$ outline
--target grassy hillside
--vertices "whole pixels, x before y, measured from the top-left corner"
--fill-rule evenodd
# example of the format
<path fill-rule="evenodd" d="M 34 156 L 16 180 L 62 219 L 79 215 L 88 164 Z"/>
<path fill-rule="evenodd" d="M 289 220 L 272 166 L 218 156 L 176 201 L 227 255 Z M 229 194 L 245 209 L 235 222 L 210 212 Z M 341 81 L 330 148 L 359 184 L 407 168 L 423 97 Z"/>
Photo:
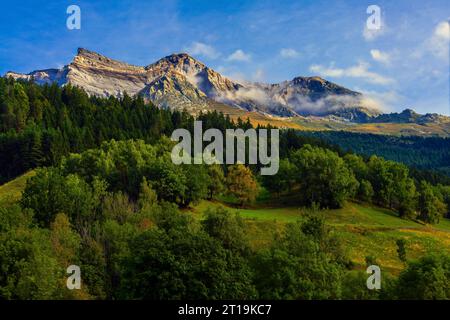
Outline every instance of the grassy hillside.
<path fill-rule="evenodd" d="M 365 265 L 365 256 L 373 256 L 384 269 L 396 274 L 403 268 L 403 264 L 397 257 L 395 240 L 402 238 L 407 240 L 407 258 L 412 259 L 417 258 L 427 252 L 447 250 L 450 254 L 450 220 L 444 219 L 437 225 L 432 226 L 421 224 L 417 222 L 398 218 L 394 212 L 388 210 L 357 203 L 348 203 L 344 208 L 333 210 L 324 210 L 320 213 L 325 217 L 327 224 L 331 226 L 337 236 L 342 239 L 349 256 L 356 265 L 361 268 Z M 280 205 L 276 203 L 265 201 L 260 202 L 251 208 L 237 208 L 224 202 L 214 201 L 201 201 L 199 204 L 185 211 L 196 219 L 201 220 L 205 211 L 209 208 L 222 206 L 233 212 L 238 212 L 246 221 L 248 228 L 248 234 L 254 248 L 268 247 L 276 233 L 282 231 L 287 223 L 294 222 L 303 218 L 306 210 L 290 205 Z M 0 186 L 0 206 L 8 206 L 19 200 L 28 178 L 34 175 L 33 170 L 12 181 Z"/>
<path fill-rule="evenodd" d="M 326 130 L 337 131 L 341 130 L 353 132 L 379 134 L 399 136 L 433 136 L 448 137 L 450 134 L 450 122 L 421 124 L 407 123 L 362 123 L 360 124 L 348 122 L 348 123 L 326 119 L 322 119 L 318 118 L 314 119 L 302 118 L 293 118 L 292 122 L 297 124 L 306 129 L 318 131 L 328 131 Z"/>
<path fill-rule="evenodd" d="M 356 123 L 331 120 L 326 118 L 291 117 L 293 118 L 264 115 L 257 112 L 251 112 L 234 108 L 221 106 L 213 109 L 230 116 L 235 122 L 239 117 L 244 120 L 248 118 L 254 126 L 261 125 L 265 126 L 269 124 L 272 126 L 280 128 L 291 128 L 304 131 L 345 131 L 359 133 L 366 133 L 387 135 L 400 136 L 415 136 L 432 137 L 430 136 L 446 137 L 450 136 L 450 122 L 442 123 L 414 124 L 416 123 Z"/>
<path fill-rule="evenodd" d="M 238 118 L 245 119 L 249 118 L 251 123 L 255 126 L 260 125 L 270 125 L 281 128 L 291 128 L 304 131 L 340 131 L 340 130 L 352 132 L 378 134 L 400 136 L 419 136 L 428 137 L 432 136 L 447 137 L 450 135 L 450 122 L 438 123 L 417 124 L 413 123 L 357 123 L 338 121 L 330 119 L 317 117 L 279 117 L 262 114 L 258 112 L 251 112 L 244 110 L 234 108 L 218 103 L 211 108 L 230 116 L 234 121 Z"/>
<path fill-rule="evenodd" d="M 29 171 L 23 175 L 3 185 L 0 185 L 0 207 L 7 206 L 12 204 L 20 200 L 23 189 L 24 190 L 27 179 L 31 177 L 36 173 L 33 171 Z"/>
<path fill-rule="evenodd" d="M 450 220 L 444 218 L 437 226 L 424 225 L 414 221 L 399 219 L 394 212 L 388 210 L 355 203 L 348 203 L 345 208 L 334 210 L 323 210 L 322 212 L 328 225 L 332 227 L 337 236 L 342 239 L 349 256 L 358 267 L 363 267 L 365 263 L 365 256 L 375 257 L 377 261 L 384 269 L 396 274 L 403 268 L 403 264 L 398 258 L 396 250 L 396 240 L 401 238 L 407 240 L 407 258 L 415 259 L 427 252 L 446 250 L 450 253 Z M 201 219 L 204 211 L 210 207 L 222 206 L 232 211 L 240 213 L 248 225 L 248 234 L 254 247 L 258 248 L 268 246 L 273 239 L 275 233 L 281 231 L 286 223 L 301 220 L 305 210 L 297 207 L 283 207 L 260 205 L 250 209 L 237 209 L 220 202 L 213 202 L 203 201 L 189 211 L 195 218 Z"/>
<path fill-rule="evenodd" d="M 307 131 L 313 129 L 306 126 L 300 124 L 290 118 L 267 115 L 257 112 L 244 110 L 228 106 L 224 104 L 219 103 L 215 103 L 211 106 L 213 110 L 215 110 L 229 116 L 232 120 L 237 121 L 238 118 L 245 120 L 248 118 L 254 127 L 259 125 L 264 126 L 270 125 L 274 127 L 283 128 L 290 128 L 294 129 Z"/>

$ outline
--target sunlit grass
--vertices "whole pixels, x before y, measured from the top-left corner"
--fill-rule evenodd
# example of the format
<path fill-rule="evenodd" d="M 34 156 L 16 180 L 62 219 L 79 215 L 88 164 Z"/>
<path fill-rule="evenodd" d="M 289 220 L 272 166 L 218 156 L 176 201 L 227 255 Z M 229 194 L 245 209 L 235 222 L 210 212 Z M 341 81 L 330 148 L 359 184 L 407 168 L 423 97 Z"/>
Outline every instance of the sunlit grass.
<path fill-rule="evenodd" d="M 428 252 L 438 252 L 444 250 L 450 252 L 450 220 L 444 219 L 437 225 L 432 226 L 409 220 L 399 218 L 393 211 L 364 204 L 348 203 L 344 208 L 332 210 L 321 210 L 320 214 L 324 216 L 326 224 L 330 226 L 334 235 L 342 240 L 344 249 L 357 268 L 362 268 L 365 264 L 365 258 L 369 256 L 374 257 L 379 265 L 391 273 L 396 274 L 404 267 L 403 262 L 398 258 L 396 240 L 405 238 L 407 245 L 407 259 L 416 259 Z M 261 207 L 261 202 L 250 208 L 238 208 L 233 204 L 216 201 L 202 201 L 189 211 L 196 219 L 201 220 L 205 211 L 209 208 L 223 207 L 232 212 L 238 212 L 248 225 L 247 234 L 254 249 L 267 247 L 272 243 L 275 234 L 282 231 L 286 224 L 301 219 L 308 210 L 297 206 L 277 207 L 275 203 L 271 203 L 271 207 Z M 269 201 L 265 204 L 269 206 Z"/>
<path fill-rule="evenodd" d="M 23 175 L 5 184 L 0 186 L 0 207 L 8 206 L 20 200 L 22 193 L 25 188 L 27 180 L 36 173 L 33 171 L 29 171 Z"/>

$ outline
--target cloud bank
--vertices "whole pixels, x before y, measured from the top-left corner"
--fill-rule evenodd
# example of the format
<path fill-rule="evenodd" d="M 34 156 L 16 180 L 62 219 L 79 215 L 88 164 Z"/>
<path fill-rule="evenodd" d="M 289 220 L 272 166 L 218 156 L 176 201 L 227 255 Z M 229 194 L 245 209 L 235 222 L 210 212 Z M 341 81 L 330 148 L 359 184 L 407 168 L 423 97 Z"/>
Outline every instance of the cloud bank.
<path fill-rule="evenodd" d="M 300 55 L 299 54 L 295 49 L 289 48 L 284 48 L 280 50 L 280 56 L 283 58 L 296 58 Z"/>
<path fill-rule="evenodd" d="M 450 26 L 448 21 L 443 21 L 438 24 L 435 28 L 434 32 L 430 39 L 427 42 L 427 46 L 432 54 L 439 58 L 443 60 L 449 60 L 449 53 L 450 31 Z"/>
<path fill-rule="evenodd" d="M 246 53 L 240 49 L 238 49 L 230 55 L 227 59 L 229 61 L 234 61 L 249 62 L 251 59 L 251 55 Z"/>
<path fill-rule="evenodd" d="M 369 50 L 372 57 L 372 59 L 383 64 L 385 64 L 387 65 L 391 63 L 391 55 L 387 53 L 376 49 Z"/>
<path fill-rule="evenodd" d="M 203 56 L 211 59 L 215 59 L 219 57 L 220 55 L 215 49 L 215 48 L 207 44 L 199 42 L 193 42 L 189 47 L 185 49 L 189 54 L 194 55 Z"/>
<path fill-rule="evenodd" d="M 374 84 L 383 85 L 387 85 L 391 84 L 395 82 L 394 80 L 388 77 L 383 76 L 375 72 L 369 71 L 369 64 L 360 61 L 357 65 L 346 68 L 325 67 L 321 65 L 314 65 L 310 66 L 310 71 L 317 73 L 322 76 L 325 77 L 341 78 L 345 77 L 354 78 L 358 78 L 370 83 Z"/>

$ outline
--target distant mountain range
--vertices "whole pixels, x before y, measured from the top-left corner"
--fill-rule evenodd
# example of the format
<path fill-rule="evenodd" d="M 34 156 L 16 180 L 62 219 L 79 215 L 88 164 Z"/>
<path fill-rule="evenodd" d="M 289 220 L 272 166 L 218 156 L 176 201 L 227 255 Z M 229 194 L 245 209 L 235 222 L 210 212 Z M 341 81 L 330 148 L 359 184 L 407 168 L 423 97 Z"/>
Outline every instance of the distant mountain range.
<path fill-rule="evenodd" d="M 449 122 L 450 118 L 446 116 L 441 115 L 434 113 L 429 113 L 422 115 L 417 113 L 411 109 L 406 109 L 399 113 L 381 114 L 369 120 L 372 123 L 414 123 L 418 124 L 435 123 L 444 123 Z"/>
<path fill-rule="evenodd" d="M 32 79 L 40 84 L 56 82 L 60 87 L 68 83 L 81 87 L 90 95 L 105 96 L 121 96 L 125 92 L 130 95 L 141 95 L 162 108 L 184 109 L 192 113 L 217 109 L 222 106 L 257 112 L 268 116 L 289 117 L 305 117 L 309 116 L 330 117 L 356 123 L 386 122 L 415 123 L 441 121 L 447 121 L 446 117 L 435 114 L 419 115 L 408 109 L 399 114 L 381 114 L 378 110 L 364 106 L 362 94 L 348 89 L 318 77 L 297 77 L 289 81 L 273 84 L 231 80 L 185 53 L 169 55 L 147 66 L 136 66 L 108 58 L 95 52 L 80 48 L 71 63 L 59 69 L 51 69 L 39 70 L 24 74 L 9 72 L 4 75 L 19 79 Z"/>

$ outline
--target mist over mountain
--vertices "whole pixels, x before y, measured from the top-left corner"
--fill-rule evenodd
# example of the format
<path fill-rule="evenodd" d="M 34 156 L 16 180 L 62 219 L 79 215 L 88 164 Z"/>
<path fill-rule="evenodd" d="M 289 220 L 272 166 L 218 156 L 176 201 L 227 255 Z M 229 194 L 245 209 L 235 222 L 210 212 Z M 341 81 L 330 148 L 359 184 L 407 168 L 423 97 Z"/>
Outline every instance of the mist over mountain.
<path fill-rule="evenodd" d="M 380 122 L 405 121 L 402 117 L 383 115 L 373 104 L 367 105 L 364 95 L 318 77 L 297 77 L 291 80 L 273 84 L 232 80 L 215 71 L 186 53 L 172 54 L 146 66 L 136 66 L 109 58 L 95 52 L 80 48 L 71 63 L 59 69 L 51 69 L 39 70 L 24 74 L 9 72 L 5 75 L 18 79 L 33 80 L 40 84 L 49 84 L 55 82 L 61 86 L 68 83 L 81 87 L 90 95 L 103 96 L 121 96 L 125 92 L 130 95 L 141 95 L 162 108 L 184 109 L 191 113 L 211 110 L 214 105 L 221 104 L 240 109 L 259 112 L 267 115 L 284 117 L 305 116 L 338 117 L 344 121 L 359 122 Z M 413 118 L 420 121 L 433 120 L 437 117 L 419 118 Z"/>

